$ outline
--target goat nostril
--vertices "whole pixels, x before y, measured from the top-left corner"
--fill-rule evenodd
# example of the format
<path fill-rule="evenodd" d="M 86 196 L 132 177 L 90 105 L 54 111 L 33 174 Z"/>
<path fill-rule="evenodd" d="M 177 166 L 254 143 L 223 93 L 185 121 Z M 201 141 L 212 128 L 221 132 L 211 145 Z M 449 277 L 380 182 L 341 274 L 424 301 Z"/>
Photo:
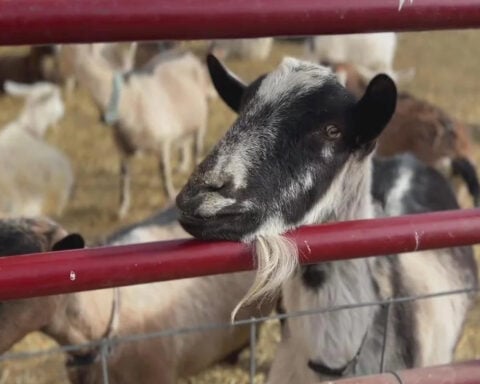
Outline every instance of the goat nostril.
<path fill-rule="evenodd" d="M 231 191 L 233 186 L 233 180 L 230 178 L 222 178 L 224 179 L 220 179 L 210 180 L 203 185 L 203 187 L 204 191 L 208 192 L 227 193 Z"/>
<path fill-rule="evenodd" d="M 221 182 L 217 182 L 219 183 L 210 183 L 205 185 L 205 190 L 209 192 L 216 192 L 220 191 L 225 188 L 225 183 Z"/>

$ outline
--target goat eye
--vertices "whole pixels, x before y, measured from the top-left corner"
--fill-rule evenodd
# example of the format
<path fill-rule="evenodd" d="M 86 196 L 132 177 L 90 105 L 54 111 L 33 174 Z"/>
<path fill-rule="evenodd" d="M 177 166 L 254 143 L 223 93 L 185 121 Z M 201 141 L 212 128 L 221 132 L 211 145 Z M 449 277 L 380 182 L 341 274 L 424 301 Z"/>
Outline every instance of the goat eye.
<path fill-rule="evenodd" d="M 327 137 L 332 140 L 340 138 L 341 134 L 341 132 L 339 128 L 334 125 L 327 125 L 325 128 L 325 132 Z"/>

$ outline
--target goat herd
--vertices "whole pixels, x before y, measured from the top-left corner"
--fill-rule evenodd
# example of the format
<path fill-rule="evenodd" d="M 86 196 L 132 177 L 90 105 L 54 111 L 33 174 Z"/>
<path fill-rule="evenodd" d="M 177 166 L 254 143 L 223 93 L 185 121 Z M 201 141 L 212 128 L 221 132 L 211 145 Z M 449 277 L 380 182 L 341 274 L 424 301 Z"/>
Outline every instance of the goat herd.
<path fill-rule="evenodd" d="M 20 115 L 0 131 L 0 158 L 6 170 L 0 177 L 0 234 L 2 255 L 84 248 L 83 236 L 71 234 L 46 216 L 60 217 L 69 202 L 75 182 L 71 164 L 65 154 L 44 140 L 47 129 L 61 119 L 65 110 L 58 83 L 63 82 L 67 98 L 77 85 L 86 90 L 109 126 L 121 160 L 118 217 L 128 217 L 130 206 L 130 159 L 140 151 L 157 157 L 164 196 L 177 204 L 108 236 L 101 245 L 119 245 L 192 236 L 208 240 L 224 239 L 252 243 L 258 271 L 246 272 L 3 302 L 0 308 L 0 353 L 4 352 L 29 332 L 40 330 L 63 346 L 156 331 L 269 315 L 274 310 L 287 313 L 477 287 L 477 269 L 471 246 L 301 266 L 297 262 L 297 249 L 281 234 L 303 225 L 454 209 L 460 208 L 449 178 L 457 176 L 465 183 L 474 205 L 480 204 L 480 187 L 472 155 L 470 126 L 442 109 L 408 93 L 397 93 L 397 84 L 414 80 L 415 70 L 396 71 L 393 66 L 398 36 L 391 33 L 304 38 L 304 59 L 285 57 L 277 67 L 247 84 L 216 57 L 235 56 L 242 60 L 266 60 L 275 42 L 271 39 L 211 41 L 205 65 L 196 55 L 170 43 L 97 44 L 33 47 L 30 54 L 20 59 L 0 61 L 0 87 L 6 94 L 26 99 Z M 282 325 L 282 335 L 266 381 L 273 384 L 315 382 L 330 378 L 377 373 L 382 355 L 385 371 L 450 362 L 473 297 L 467 293 L 432 299 L 392 304 L 386 312 L 385 306 L 375 305 L 289 318 Z M 241 350 L 249 341 L 249 327 L 239 326 L 114 345 L 107 358 L 110 383 L 168 384 L 199 372 Z M 101 360 L 97 347 L 68 352 L 66 367 L 71 383 L 98 384 L 103 382 Z M 209 100 L 218 96 L 238 116 L 209 154 L 204 153 L 204 140 L 207 130 Z M 178 150 L 181 156 L 179 171 L 191 171 L 193 160 L 198 164 L 178 195 L 172 180 L 172 157 Z M 42 65 L 46 57 L 53 58 L 53 69 L 47 74 Z M 152 52 L 156 53 L 139 65 L 140 51 Z"/>

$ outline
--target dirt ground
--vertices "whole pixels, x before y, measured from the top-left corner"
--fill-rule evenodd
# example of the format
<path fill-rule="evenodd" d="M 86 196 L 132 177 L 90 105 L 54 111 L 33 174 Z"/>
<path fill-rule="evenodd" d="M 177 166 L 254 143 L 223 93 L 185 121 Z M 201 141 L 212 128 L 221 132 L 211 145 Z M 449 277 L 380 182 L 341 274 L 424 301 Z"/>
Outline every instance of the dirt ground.
<path fill-rule="evenodd" d="M 99 113 L 84 90 L 78 88 L 72 97 L 66 100 L 66 117 L 49 134 L 48 141 L 56 145 L 68 154 L 74 166 L 76 177 L 75 193 L 64 215 L 57 220 L 70 230 L 81 232 L 92 244 L 121 226 L 142 219 L 165 205 L 166 201 L 161 191 L 156 159 L 149 156 L 139 157 L 133 161 L 132 188 L 132 211 L 124 221 L 118 220 L 116 213 L 118 202 L 118 168 L 119 158 L 112 141 L 110 129 L 99 122 Z M 480 77 L 477 72 L 480 67 L 480 31 L 461 31 L 410 33 L 400 35 L 396 64 L 397 69 L 416 68 L 415 80 L 401 87 L 444 108 L 454 116 L 470 123 L 480 124 Z M 20 361 L 6 362 L 0 368 L 0 384 L 54 384 L 67 383 L 63 367 L 63 358 L 57 355 Z M 229 61 L 230 66 L 248 81 L 274 67 L 284 55 L 302 56 L 303 48 L 298 43 L 277 41 L 273 52 L 268 61 L 260 63 Z M 181 382 L 193 384 L 248 383 L 248 352 L 243 352 L 239 364 L 234 367 L 219 365 L 195 377 Z M 462 338 L 457 349 L 456 356 L 460 360 L 480 357 L 480 301 L 471 312 Z M 272 323 L 263 329 L 257 351 L 257 362 L 259 369 L 256 382 L 263 383 L 279 336 L 277 323 Z M 233 120 L 234 116 L 218 99 L 211 103 L 211 114 L 205 148 L 210 148 L 222 134 Z M 54 343 L 37 332 L 28 336 L 13 348 L 15 352 L 38 350 L 53 347 Z M 0 127 L 16 116 L 21 106 L 21 101 L 5 96 L 0 96 Z M 175 185 L 179 188 L 187 178 L 188 174 L 174 174 Z M 199 53 L 206 45 L 199 42 L 190 45 Z M 0 49 L 0 54 L 8 54 L 12 49 Z M 475 147 L 477 162 L 480 158 L 480 151 Z M 475 137 L 480 137 L 480 132 L 473 132 Z M 467 207 L 468 199 L 462 199 Z"/>

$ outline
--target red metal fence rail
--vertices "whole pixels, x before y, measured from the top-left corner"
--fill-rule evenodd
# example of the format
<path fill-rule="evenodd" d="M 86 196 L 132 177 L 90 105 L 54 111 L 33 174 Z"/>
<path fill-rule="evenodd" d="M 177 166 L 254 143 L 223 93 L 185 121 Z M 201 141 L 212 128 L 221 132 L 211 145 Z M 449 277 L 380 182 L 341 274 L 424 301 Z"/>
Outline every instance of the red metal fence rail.
<path fill-rule="evenodd" d="M 244 244 L 233 242 L 206 242 L 195 240 L 182 240 L 143 244 L 17 256 L 0 258 L 0 300 L 37 296 L 181 278 L 231 272 L 252 269 L 254 265 L 251 250 Z M 480 209 L 470 209 L 388 218 L 342 222 L 302 228 L 290 234 L 290 238 L 298 245 L 303 263 L 352 258 L 472 244 L 480 242 Z"/>
<path fill-rule="evenodd" d="M 191 39 L 293 35 L 364 32 L 388 30 L 394 31 L 446 29 L 476 27 L 480 26 L 480 8 L 478 0 L 364 0 L 360 1 L 344 0 L 251 0 L 247 1 L 229 0 L 73 0 L 1 0 L 0 5 L 0 45 L 76 42 L 170 39 Z"/>

